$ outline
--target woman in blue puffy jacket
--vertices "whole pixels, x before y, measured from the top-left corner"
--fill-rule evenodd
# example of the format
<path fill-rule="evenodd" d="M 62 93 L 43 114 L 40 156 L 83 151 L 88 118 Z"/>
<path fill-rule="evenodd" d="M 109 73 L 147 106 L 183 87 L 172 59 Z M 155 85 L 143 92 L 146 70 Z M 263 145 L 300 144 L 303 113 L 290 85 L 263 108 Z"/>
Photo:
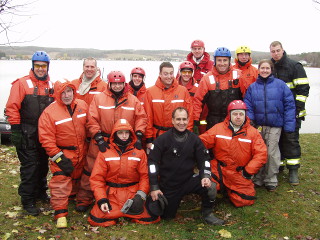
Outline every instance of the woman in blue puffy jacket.
<path fill-rule="evenodd" d="M 255 177 L 254 181 L 255 185 L 260 186 L 264 185 L 268 191 L 275 191 L 278 184 L 277 175 L 279 171 L 280 161 L 279 139 L 280 137 L 281 131 L 290 132 L 294 132 L 295 128 L 295 104 L 293 96 L 288 86 L 282 80 L 275 78 L 272 74 L 274 66 L 271 60 L 264 59 L 260 61 L 258 67 L 259 75 L 256 81 L 250 85 L 246 93 L 244 100 L 248 108 L 247 113 L 253 125 L 261 129 L 261 133 L 268 149 L 268 160 L 266 164 Z"/>

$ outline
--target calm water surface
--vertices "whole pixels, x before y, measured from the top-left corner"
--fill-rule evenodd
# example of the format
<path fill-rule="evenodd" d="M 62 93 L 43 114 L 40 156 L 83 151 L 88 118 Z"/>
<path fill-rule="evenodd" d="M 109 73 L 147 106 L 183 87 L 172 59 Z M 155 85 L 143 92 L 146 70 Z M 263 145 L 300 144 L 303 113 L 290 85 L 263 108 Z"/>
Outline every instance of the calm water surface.
<path fill-rule="evenodd" d="M 320 133 L 320 68 L 305 68 L 309 79 L 311 89 L 310 90 L 310 95 L 307 101 L 306 106 L 307 113 L 308 115 L 302 125 L 301 132 L 304 133 Z M 31 66 L 31 61 L 14 61 L 0 60 L 0 87 L 1 91 L 0 98 L 0 116 L 3 116 L 3 111 L 11 89 L 11 82 L 18 78 L 27 75 Z M 148 87 L 153 85 L 157 79 L 161 62 L 155 61 L 98 61 L 98 65 L 103 73 L 104 79 L 111 70 L 119 70 L 124 73 L 128 83 L 130 75 L 130 72 L 133 68 L 138 66 L 144 68 L 146 72 L 146 86 Z M 78 60 L 64 61 L 54 60 L 50 62 L 49 72 L 52 82 L 62 78 L 65 78 L 72 80 L 78 78 L 82 72 L 82 61 Z M 175 68 L 175 75 L 176 73 L 180 62 L 172 62 Z"/>

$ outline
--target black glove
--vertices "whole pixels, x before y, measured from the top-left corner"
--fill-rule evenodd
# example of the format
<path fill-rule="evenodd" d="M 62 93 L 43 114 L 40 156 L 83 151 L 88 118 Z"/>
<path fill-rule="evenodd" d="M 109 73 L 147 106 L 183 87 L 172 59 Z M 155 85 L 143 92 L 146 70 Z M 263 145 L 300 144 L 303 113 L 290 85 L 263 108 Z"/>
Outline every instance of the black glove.
<path fill-rule="evenodd" d="M 252 179 L 253 177 L 253 175 L 249 174 L 245 169 L 245 167 L 240 166 L 235 169 L 239 172 L 241 171 L 242 172 L 242 176 L 247 179 Z"/>
<path fill-rule="evenodd" d="M 139 150 L 143 149 L 142 148 L 142 143 L 143 133 L 140 131 L 138 131 L 136 132 L 137 140 L 134 146 Z"/>
<path fill-rule="evenodd" d="M 13 124 L 15 125 L 11 125 L 11 141 L 16 147 L 17 148 L 21 148 L 22 146 L 22 134 L 21 125 L 19 124 Z"/>
<path fill-rule="evenodd" d="M 200 126 L 200 121 L 198 120 L 194 120 L 194 124 L 192 125 L 196 126 Z"/>
<path fill-rule="evenodd" d="M 62 171 L 68 176 L 70 176 L 74 169 L 72 162 L 69 158 L 65 157 L 65 156 L 63 153 L 59 158 L 55 160 L 55 162 Z"/>
<path fill-rule="evenodd" d="M 131 206 L 126 213 L 130 215 L 138 215 L 142 213 L 144 209 L 144 201 L 141 196 L 142 195 L 136 194 L 132 200 L 132 204 Z"/>
<path fill-rule="evenodd" d="M 103 136 L 101 132 L 97 132 L 99 133 L 95 134 L 94 138 L 97 143 L 97 145 L 99 149 L 100 152 L 106 152 L 107 147 L 109 150 L 110 148 L 110 147 L 108 143 L 108 142 L 105 141 Z"/>
<path fill-rule="evenodd" d="M 110 212 L 112 209 L 112 207 L 110 203 L 109 199 L 103 198 L 104 199 L 100 199 L 97 203 L 100 209 L 101 209 L 101 205 L 105 203 L 109 204 L 108 205 L 108 208 Z"/>

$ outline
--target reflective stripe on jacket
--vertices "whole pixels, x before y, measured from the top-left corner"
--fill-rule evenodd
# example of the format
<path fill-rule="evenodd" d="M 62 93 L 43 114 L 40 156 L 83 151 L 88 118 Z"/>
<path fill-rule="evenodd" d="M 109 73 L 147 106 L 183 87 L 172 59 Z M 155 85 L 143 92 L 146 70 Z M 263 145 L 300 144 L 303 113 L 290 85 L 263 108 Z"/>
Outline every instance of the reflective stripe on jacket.
<path fill-rule="evenodd" d="M 188 110 L 189 114 L 189 120 L 188 129 L 192 131 L 193 125 L 193 112 L 192 101 L 190 95 L 188 91 L 185 87 L 178 85 L 178 83 L 175 79 L 169 89 L 165 89 L 165 87 L 159 78 L 158 78 L 155 85 L 147 89 L 145 102 L 144 106 L 148 116 L 148 123 L 146 131 L 146 138 L 155 138 L 163 133 L 164 131 L 159 132 L 157 128 L 154 127 L 154 125 L 160 126 L 166 128 L 172 128 L 172 112 L 178 107 L 184 107 Z"/>
<path fill-rule="evenodd" d="M 116 100 L 114 96 L 108 88 L 107 90 L 102 93 L 95 96 L 89 107 L 89 117 L 87 126 L 92 138 L 98 131 L 102 131 L 106 133 L 110 134 L 114 126 L 115 122 L 119 119 L 123 118 L 129 121 L 130 125 L 133 126 L 135 132 L 139 130 L 144 134 L 147 124 L 147 116 L 145 111 L 139 100 L 134 96 L 130 93 L 125 90 L 123 94 L 120 98 Z"/>
<path fill-rule="evenodd" d="M 23 123 L 31 124 L 37 126 L 39 117 L 43 111 L 49 104 L 53 102 L 52 91 L 53 86 L 50 80 L 49 75 L 46 80 L 43 81 L 37 80 L 32 70 L 30 70 L 29 75 L 16 80 L 12 82 L 12 86 L 8 100 L 6 106 L 6 115 L 8 116 L 8 120 L 11 125 Z"/>

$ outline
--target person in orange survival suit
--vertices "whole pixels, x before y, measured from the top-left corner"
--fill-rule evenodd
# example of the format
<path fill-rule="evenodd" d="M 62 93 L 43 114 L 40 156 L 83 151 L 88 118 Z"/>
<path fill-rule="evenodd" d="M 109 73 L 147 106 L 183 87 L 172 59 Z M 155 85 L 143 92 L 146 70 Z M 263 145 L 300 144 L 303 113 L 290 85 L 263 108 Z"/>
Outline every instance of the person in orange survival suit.
<path fill-rule="evenodd" d="M 185 86 L 187 88 L 190 95 L 193 101 L 195 93 L 199 85 L 195 80 L 193 76 L 194 76 L 195 69 L 193 64 L 189 61 L 185 61 L 181 63 L 179 67 L 179 71 L 176 77 L 177 81 L 178 81 L 179 85 Z M 205 105 L 204 107 L 200 117 L 200 124 L 198 128 L 196 127 L 193 129 L 196 134 L 203 133 L 206 131 L 206 121 L 205 121 L 208 109 Z"/>
<path fill-rule="evenodd" d="M 111 71 L 108 75 L 108 88 L 102 93 L 95 96 L 89 107 L 88 122 L 87 127 L 92 138 L 90 143 L 83 174 L 81 178 L 81 187 L 78 196 L 81 197 L 81 203 L 76 207 L 76 211 L 83 212 L 87 211 L 93 200 L 93 195 L 90 187 L 89 178 L 99 151 L 104 153 L 108 147 L 109 148 L 108 138 L 109 138 L 115 122 L 119 119 L 126 119 L 134 129 L 137 139 L 135 146 L 140 150 L 142 147 L 142 140 L 147 124 L 147 116 L 145 111 L 139 100 L 135 96 L 128 92 L 124 74 L 119 71 Z"/>
<path fill-rule="evenodd" d="M 128 89 L 130 93 L 131 93 L 138 98 L 142 105 L 144 105 L 144 102 L 146 90 L 145 82 L 146 74 L 144 69 L 140 67 L 136 67 L 132 69 L 130 76 L 131 79 L 128 85 Z"/>
<path fill-rule="evenodd" d="M 145 207 L 145 202 L 146 196 L 149 192 L 149 185 L 147 159 L 145 151 L 136 149 L 134 145 L 137 139 L 133 129 L 126 119 L 119 119 L 115 124 L 110 137 L 110 148 L 105 152 L 99 152 L 90 179 L 90 184 L 95 196 L 96 202 L 90 213 L 88 220 L 91 225 L 96 226 L 108 226 L 115 225 L 120 217 L 126 217 L 132 219 L 133 222 L 143 224 L 151 224 L 159 221 L 160 217 L 150 216 Z"/>
<path fill-rule="evenodd" d="M 217 184 L 217 189 L 223 193 L 228 195 L 232 203 L 237 207 L 252 205 L 256 199 L 254 185 L 252 178 L 267 161 L 267 148 L 258 130 L 250 125 L 250 120 L 246 115 L 246 106 L 244 102 L 240 100 L 233 100 L 228 106 L 228 114 L 224 121 L 217 124 L 203 134 L 199 136 L 207 149 L 212 149 L 215 158 L 211 161 L 211 167 L 213 179 Z"/>
<path fill-rule="evenodd" d="M 89 106 L 90 104 L 93 99 L 94 95 L 98 94 L 102 92 L 106 89 L 107 89 L 107 83 L 102 80 L 101 78 L 101 74 L 97 66 L 97 62 L 95 58 L 89 57 L 91 58 L 85 58 L 83 61 L 83 72 L 80 77 L 79 79 L 76 79 L 71 82 L 76 88 L 77 91 L 76 98 L 84 100 Z"/>
<path fill-rule="evenodd" d="M 235 54 L 235 63 L 234 68 L 237 69 L 241 70 L 241 73 L 244 79 L 244 83 L 243 83 L 245 90 L 246 91 L 250 85 L 251 84 L 256 81 L 256 80 L 258 76 L 258 69 L 252 65 L 251 50 L 248 46 L 240 46 L 236 49 Z"/>
<path fill-rule="evenodd" d="M 193 113 L 192 100 L 188 91 L 186 88 L 178 84 L 178 82 L 174 76 L 174 69 L 173 65 L 169 62 L 163 62 L 160 66 L 159 76 L 154 86 L 148 88 L 146 94 L 144 107 L 148 116 L 148 122 L 146 130 L 146 134 L 147 150 L 151 148 L 153 140 L 165 132 L 172 128 L 171 114 L 173 110 L 180 106 L 185 107 L 190 114 L 191 118 Z M 188 125 L 188 130 L 192 131 L 193 125 L 193 118 Z"/>
<path fill-rule="evenodd" d="M 206 120 L 207 122 L 207 130 L 209 129 L 217 123 L 223 122 L 227 114 L 227 108 L 229 103 L 234 100 L 241 100 L 244 92 L 243 81 L 244 81 L 241 75 L 241 71 L 232 67 L 231 62 L 231 52 L 226 47 L 218 47 L 214 53 L 214 66 L 211 71 L 202 78 L 194 98 L 194 125 L 199 125 L 199 120 L 204 104 L 208 107 L 208 112 Z"/>
<path fill-rule="evenodd" d="M 191 62 L 194 66 L 195 71 L 193 76 L 196 82 L 199 83 L 204 75 L 210 71 L 212 71 L 211 70 L 213 66 L 213 62 L 210 58 L 210 57 L 209 53 L 205 52 L 205 45 L 203 41 L 201 40 L 194 40 L 191 44 L 191 51 L 187 56 L 187 61 Z"/>
<path fill-rule="evenodd" d="M 66 80 L 55 81 L 54 88 L 54 96 L 56 101 L 46 108 L 39 119 L 39 139 L 42 145 L 50 157 L 50 170 L 53 175 L 49 183 L 49 187 L 51 194 L 51 207 L 55 210 L 54 217 L 57 221 L 57 228 L 63 228 L 67 227 L 67 222 L 66 217 L 68 214 L 68 200 L 70 195 L 76 195 L 78 191 L 80 183 L 80 178 L 82 173 L 85 160 L 86 147 L 85 143 L 86 135 L 86 128 L 88 105 L 82 100 L 76 99 L 74 94 L 76 90 L 73 84 Z"/>
<path fill-rule="evenodd" d="M 21 202 L 27 214 L 35 216 L 40 213 L 40 209 L 36 207 L 36 200 L 49 201 L 49 197 L 46 192 L 47 188 L 48 156 L 39 142 L 38 131 L 38 121 L 41 114 L 45 108 L 51 104 L 54 100 L 52 96 L 53 90 L 53 85 L 48 74 L 50 62 L 49 55 L 43 51 L 36 51 L 32 57 L 32 68 L 27 76 L 18 79 L 13 82 L 12 86 L 6 107 L 6 114 L 11 127 L 11 142 L 15 145 L 20 164 L 20 176 L 21 180 L 18 192 L 21 197 Z"/>

